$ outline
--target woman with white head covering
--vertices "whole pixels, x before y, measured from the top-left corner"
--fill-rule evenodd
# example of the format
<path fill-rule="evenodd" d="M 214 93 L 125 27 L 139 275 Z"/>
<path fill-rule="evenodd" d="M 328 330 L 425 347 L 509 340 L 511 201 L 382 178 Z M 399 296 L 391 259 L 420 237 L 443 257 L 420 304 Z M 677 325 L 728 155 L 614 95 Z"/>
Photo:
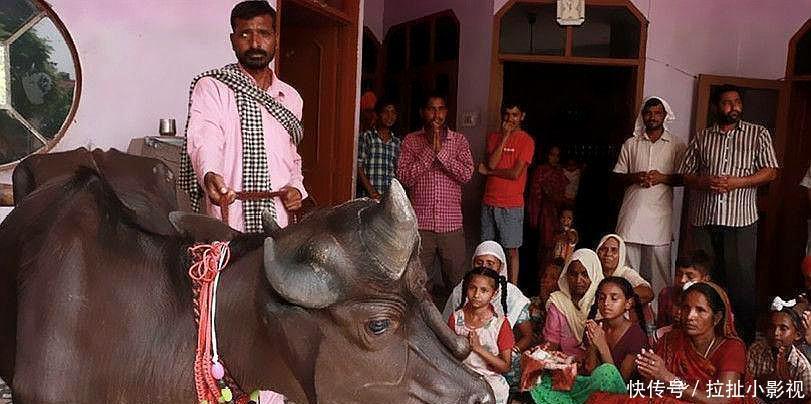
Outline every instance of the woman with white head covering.
<path fill-rule="evenodd" d="M 589 310 L 594 301 L 597 285 L 603 278 L 602 268 L 599 259 L 594 251 L 587 249 L 579 249 L 574 252 L 564 268 L 558 281 L 559 290 L 551 294 L 546 306 L 547 316 L 543 332 L 547 350 L 560 350 L 567 354 L 582 357 L 586 352 L 582 345 L 582 339 Z"/>
<path fill-rule="evenodd" d="M 652 301 L 654 296 L 650 283 L 643 278 L 635 269 L 626 264 L 626 244 L 622 237 L 616 234 L 608 234 L 602 238 L 598 244 L 596 251 L 601 263 L 604 277 L 614 276 L 621 277 L 629 281 L 633 287 L 642 304 L 646 304 Z"/>

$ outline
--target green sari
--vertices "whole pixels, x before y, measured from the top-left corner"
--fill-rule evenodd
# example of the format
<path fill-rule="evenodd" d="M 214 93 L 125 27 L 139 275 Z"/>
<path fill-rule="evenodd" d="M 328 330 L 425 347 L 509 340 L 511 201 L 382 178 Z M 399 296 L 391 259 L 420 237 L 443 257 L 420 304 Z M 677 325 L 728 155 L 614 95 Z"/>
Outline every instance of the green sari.
<path fill-rule="evenodd" d="M 618 369 L 612 364 L 604 363 L 593 370 L 590 376 L 577 376 L 573 387 L 571 391 L 557 391 L 552 389 L 552 378 L 548 373 L 543 375 L 540 383 L 535 386 L 530 392 L 533 399 L 536 404 L 570 404 L 575 403 L 580 404 L 585 403 L 591 394 L 598 391 L 627 394 L 627 387 Z"/>

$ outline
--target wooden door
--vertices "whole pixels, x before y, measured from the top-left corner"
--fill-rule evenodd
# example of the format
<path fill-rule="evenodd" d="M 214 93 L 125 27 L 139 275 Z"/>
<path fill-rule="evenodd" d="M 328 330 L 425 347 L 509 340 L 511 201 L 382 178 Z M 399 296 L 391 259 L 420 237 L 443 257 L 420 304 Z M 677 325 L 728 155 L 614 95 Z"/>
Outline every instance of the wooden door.
<path fill-rule="evenodd" d="M 715 88 L 725 84 L 730 84 L 741 88 L 743 105 L 743 120 L 765 126 L 769 130 L 776 155 L 782 166 L 787 145 L 786 112 L 787 108 L 785 86 L 781 81 L 710 75 L 699 75 L 692 126 L 693 126 L 691 137 L 705 128 L 714 124 L 716 111 L 710 101 L 711 95 Z M 778 293 L 780 289 L 789 283 L 786 271 L 776 268 L 775 264 L 785 248 L 778 243 L 778 224 L 783 213 L 780 208 L 781 187 L 780 178 L 770 184 L 759 188 L 757 200 L 759 218 L 758 229 L 757 274 L 757 290 L 760 306 L 764 307 L 766 297 Z M 682 219 L 680 251 L 685 251 L 694 245 L 690 237 L 689 214 L 689 195 L 685 195 Z"/>
<path fill-rule="evenodd" d="M 303 160 L 304 184 L 316 205 L 329 206 L 348 200 L 352 195 L 355 152 L 355 124 L 358 34 L 357 14 L 359 1 L 346 0 L 332 5 L 314 7 L 312 2 L 300 0 L 280 0 L 280 46 L 279 77 L 298 90 L 304 101 L 303 117 L 304 139 L 298 148 Z"/>

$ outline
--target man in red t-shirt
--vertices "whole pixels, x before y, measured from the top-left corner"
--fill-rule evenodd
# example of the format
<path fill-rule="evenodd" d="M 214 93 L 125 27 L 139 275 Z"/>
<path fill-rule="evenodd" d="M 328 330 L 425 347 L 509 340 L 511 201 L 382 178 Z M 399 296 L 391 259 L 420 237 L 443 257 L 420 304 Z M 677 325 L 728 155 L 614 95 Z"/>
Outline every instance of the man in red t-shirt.
<path fill-rule="evenodd" d="M 521 129 L 521 124 L 525 117 L 524 109 L 518 103 L 505 103 L 502 108 L 501 132 L 489 134 L 487 138 L 487 162 L 479 164 L 478 173 L 487 176 L 481 214 L 481 240 L 496 240 L 507 250 L 510 282 L 517 284 L 519 267 L 518 250 L 522 243 L 524 208 L 524 192 L 527 179 L 527 167 L 531 163 L 535 147 L 533 138 Z"/>

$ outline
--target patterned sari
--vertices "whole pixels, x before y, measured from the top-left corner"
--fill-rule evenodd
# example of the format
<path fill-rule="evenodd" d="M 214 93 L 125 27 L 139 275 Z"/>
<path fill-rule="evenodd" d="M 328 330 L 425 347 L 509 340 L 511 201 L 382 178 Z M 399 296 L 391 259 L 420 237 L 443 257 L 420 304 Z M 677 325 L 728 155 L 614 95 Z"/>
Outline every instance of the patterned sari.
<path fill-rule="evenodd" d="M 565 197 L 565 188 L 569 182 L 560 166 L 552 166 L 548 164 L 543 164 L 534 171 L 530 183 L 530 189 L 527 207 L 530 226 L 539 230 L 539 245 L 541 252 L 541 258 L 545 258 L 547 252 L 553 245 L 556 230 L 560 227 L 558 216 L 560 207 Z"/>
<path fill-rule="evenodd" d="M 720 359 L 716 353 L 723 347 L 729 348 L 729 344 L 744 344 L 736 334 L 732 314 L 731 307 L 727 294 L 717 285 L 710 282 L 705 282 L 718 292 L 724 302 L 725 308 L 724 324 L 715 331 L 721 341 L 706 358 L 697 352 L 693 346 L 689 336 L 680 328 L 675 329 L 664 336 L 658 343 L 655 351 L 664 361 L 666 368 L 677 377 L 683 380 L 689 387 L 683 391 L 683 398 L 687 398 L 695 385 L 701 391 L 707 392 L 708 382 L 719 379 L 718 363 L 712 361 Z M 613 394 L 598 392 L 591 395 L 587 402 L 603 404 L 626 403 L 646 403 L 653 402 L 666 404 L 691 402 L 677 399 L 667 388 L 668 384 L 664 383 L 665 389 L 663 397 L 648 397 L 648 390 L 643 390 L 645 397 L 637 397 L 631 398 L 629 394 Z M 750 393 L 746 398 L 732 398 L 728 403 L 756 403 Z M 741 383 L 746 384 L 743 373 L 741 375 Z M 721 392 L 726 395 L 726 384 Z M 649 383 L 644 383 L 646 389 Z M 747 392 L 745 387 L 743 393 Z"/>

